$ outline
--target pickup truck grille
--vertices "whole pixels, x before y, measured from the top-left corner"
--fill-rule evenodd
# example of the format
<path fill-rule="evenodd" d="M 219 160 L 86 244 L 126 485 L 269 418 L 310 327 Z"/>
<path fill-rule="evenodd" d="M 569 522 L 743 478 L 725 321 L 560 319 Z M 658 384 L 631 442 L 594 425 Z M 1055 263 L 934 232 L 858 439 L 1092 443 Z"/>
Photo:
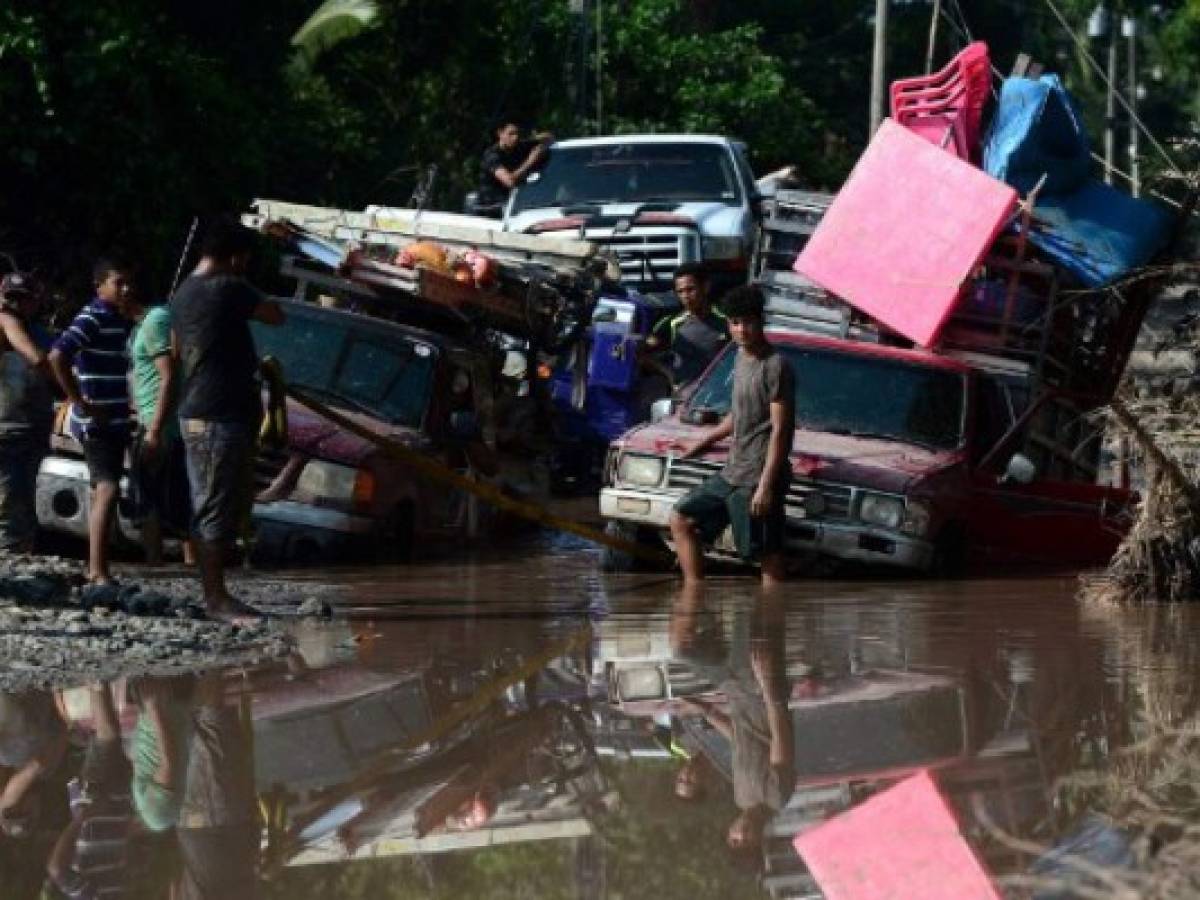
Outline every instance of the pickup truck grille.
<path fill-rule="evenodd" d="M 817 482 L 793 476 L 785 504 L 790 515 L 795 518 L 816 517 L 827 520 L 847 520 L 851 518 L 853 507 L 853 489 L 848 486 Z M 689 490 L 720 470 L 723 464 L 708 461 L 672 459 L 669 463 L 667 487 L 680 490 Z M 811 512 L 813 504 L 809 499 L 815 494 L 821 498 L 820 512 Z"/>
<path fill-rule="evenodd" d="M 622 280 L 626 285 L 651 287 L 656 284 L 669 284 L 675 270 L 687 256 L 697 257 L 699 252 L 685 255 L 685 242 L 693 239 L 686 235 L 670 232 L 614 235 L 587 234 L 586 238 L 611 249 L 617 257 L 622 274 Z"/>

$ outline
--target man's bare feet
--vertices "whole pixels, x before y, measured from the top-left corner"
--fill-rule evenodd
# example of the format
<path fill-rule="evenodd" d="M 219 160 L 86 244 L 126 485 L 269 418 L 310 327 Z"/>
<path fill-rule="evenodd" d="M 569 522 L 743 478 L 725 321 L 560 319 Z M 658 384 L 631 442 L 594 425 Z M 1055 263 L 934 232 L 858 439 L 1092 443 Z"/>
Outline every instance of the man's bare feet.
<path fill-rule="evenodd" d="M 221 621 L 240 626 L 254 625 L 263 622 L 266 618 L 265 614 L 231 596 L 226 596 L 222 598 L 213 598 L 206 601 L 206 614 L 211 619 Z"/>

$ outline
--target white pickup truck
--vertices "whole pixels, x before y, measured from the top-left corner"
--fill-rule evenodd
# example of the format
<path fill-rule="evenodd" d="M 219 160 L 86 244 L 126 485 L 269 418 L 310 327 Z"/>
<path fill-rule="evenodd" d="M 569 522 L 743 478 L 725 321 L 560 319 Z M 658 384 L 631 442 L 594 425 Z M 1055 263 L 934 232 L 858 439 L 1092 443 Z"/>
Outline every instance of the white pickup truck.
<path fill-rule="evenodd" d="M 547 159 L 509 198 L 502 227 L 508 232 L 550 235 L 591 241 L 612 250 L 621 265 L 623 283 L 644 292 L 670 289 L 672 272 L 683 262 L 704 261 L 718 283 L 744 283 L 755 233 L 760 194 L 747 158 L 745 145 L 720 135 L 626 135 L 564 140 L 551 145 Z"/>

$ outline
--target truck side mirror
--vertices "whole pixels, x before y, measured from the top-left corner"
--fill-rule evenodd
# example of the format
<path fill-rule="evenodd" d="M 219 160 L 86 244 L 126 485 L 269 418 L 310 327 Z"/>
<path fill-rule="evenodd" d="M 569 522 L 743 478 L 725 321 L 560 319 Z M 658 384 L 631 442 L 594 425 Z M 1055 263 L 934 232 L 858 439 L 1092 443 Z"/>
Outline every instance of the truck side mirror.
<path fill-rule="evenodd" d="M 1004 473 L 999 480 L 1000 484 L 1012 483 L 1025 485 L 1034 481 L 1037 475 L 1036 465 L 1025 455 L 1021 453 L 1016 453 L 1009 460 Z"/>
<path fill-rule="evenodd" d="M 667 418 L 673 414 L 675 410 L 675 401 L 669 397 L 665 397 L 655 401 L 651 406 L 650 417 L 651 423 L 657 423 Z"/>

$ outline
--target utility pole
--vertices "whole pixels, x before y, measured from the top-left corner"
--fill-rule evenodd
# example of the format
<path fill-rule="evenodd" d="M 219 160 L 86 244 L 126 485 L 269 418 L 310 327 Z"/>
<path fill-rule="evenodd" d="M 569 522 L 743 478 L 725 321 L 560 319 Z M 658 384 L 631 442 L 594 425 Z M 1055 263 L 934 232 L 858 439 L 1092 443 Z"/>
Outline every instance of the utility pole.
<path fill-rule="evenodd" d="M 876 0 L 875 22 L 870 105 L 870 136 L 875 134 L 884 117 L 884 98 L 886 59 L 886 32 L 889 0 Z"/>
<path fill-rule="evenodd" d="M 573 111 L 577 128 L 582 132 L 589 118 L 590 86 L 589 74 L 590 66 L 590 42 L 589 11 L 587 7 L 587 0 L 569 0 L 568 7 L 572 20 L 570 51 L 568 55 L 568 83 L 570 87 Z"/>
<path fill-rule="evenodd" d="M 1109 27 L 1109 39 L 1107 66 L 1106 108 L 1105 119 L 1104 152 L 1105 183 L 1112 185 L 1113 180 L 1114 155 L 1115 147 L 1116 90 L 1117 68 L 1117 36 L 1115 28 Z"/>
<path fill-rule="evenodd" d="M 1101 0 L 1089 16 L 1087 31 L 1088 37 L 1094 40 L 1108 37 L 1106 100 L 1104 147 L 1104 179 L 1107 184 L 1111 184 L 1113 180 L 1114 152 L 1115 104 L 1115 91 L 1117 56 L 1117 38 L 1115 24 L 1115 16 Z"/>
<path fill-rule="evenodd" d="M 595 74 L 596 82 L 595 86 L 596 92 L 596 134 L 603 134 L 603 4 L 604 0 L 596 0 L 596 57 Z"/>
<path fill-rule="evenodd" d="M 1140 191 L 1139 152 L 1139 127 L 1137 113 L 1138 95 L 1137 60 L 1137 21 L 1132 15 L 1122 18 L 1122 34 L 1127 40 L 1128 91 L 1127 95 L 1129 110 L 1129 142 L 1128 146 L 1131 195 L 1138 198 Z"/>

